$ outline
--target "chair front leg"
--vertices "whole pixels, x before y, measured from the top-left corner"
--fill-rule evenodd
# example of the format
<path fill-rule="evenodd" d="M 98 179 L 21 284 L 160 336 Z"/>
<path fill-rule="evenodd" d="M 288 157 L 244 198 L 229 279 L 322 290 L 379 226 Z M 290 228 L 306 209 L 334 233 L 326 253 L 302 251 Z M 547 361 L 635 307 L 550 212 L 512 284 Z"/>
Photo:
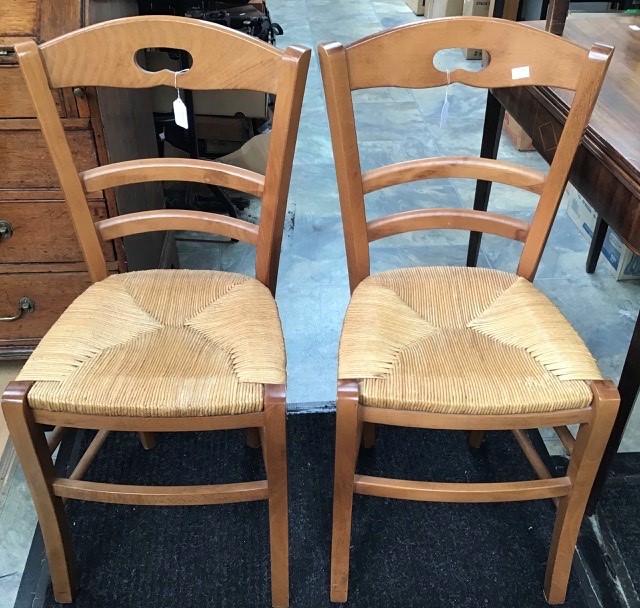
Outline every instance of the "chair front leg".
<path fill-rule="evenodd" d="M 287 451 L 286 432 L 286 402 L 284 386 L 276 385 L 266 385 L 264 403 L 265 411 L 264 441 L 263 450 L 268 483 L 272 593 L 272 603 L 274 608 L 286 608 L 289 604 L 289 565 Z"/>
<path fill-rule="evenodd" d="M 481 430 L 473 430 L 469 432 L 468 442 L 470 447 L 477 449 L 480 448 L 483 441 L 485 435 L 485 431 Z"/>
<path fill-rule="evenodd" d="M 609 381 L 599 381 L 592 384 L 594 397 L 592 406 L 593 414 L 589 422 L 581 425 L 576 440 L 567 473 L 572 485 L 568 495 L 560 499 L 554 528 L 545 581 L 545 594 L 549 604 L 559 604 L 565 601 L 569 577 L 578 535 L 591 489 L 618 410 L 620 398 L 617 388 Z"/>
<path fill-rule="evenodd" d="M 40 525 L 49 565 L 55 600 L 59 603 L 72 603 L 76 584 L 74 563 L 68 526 L 62 499 L 54 495 L 51 483 L 56 476 L 45 434 L 41 426 L 34 421 L 32 412 L 27 400 L 27 394 L 33 383 L 27 382 L 12 382 L 7 387 L 2 397 L 2 407 L 9 431 L 33 499 Z"/>
<path fill-rule="evenodd" d="M 355 468 L 358 450 L 358 405 L 359 393 L 357 381 L 339 381 L 336 411 L 336 433 L 332 536 L 331 567 L 331 587 L 330 598 L 332 602 L 346 602 L 348 594 L 350 544 L 351 540 L 353 495 Z"/>
<path fill-rule="evenodd" d="M 246 443 L 248 447 L 256 449 L 260 447 L 261 445 L 260 429 L 255 427 L 251 427 L 246 429 L 245 433 L 246 439 Z"/>
<path fill-rule="evenodd" d="M 157 441 L 156 433 L 150 432 L 144 432 L 140 431 L 138 434 L 140 441 L 142 445 L 145 450 L 149 450 L 153 449 L 156 445 Z"/>
<path fill-rule="evenodd" d="M 362 438 L 362 447 L 369 449 L 375 447 L 376 433 L 376 428 L 375 423 L 363 423 Z"/>

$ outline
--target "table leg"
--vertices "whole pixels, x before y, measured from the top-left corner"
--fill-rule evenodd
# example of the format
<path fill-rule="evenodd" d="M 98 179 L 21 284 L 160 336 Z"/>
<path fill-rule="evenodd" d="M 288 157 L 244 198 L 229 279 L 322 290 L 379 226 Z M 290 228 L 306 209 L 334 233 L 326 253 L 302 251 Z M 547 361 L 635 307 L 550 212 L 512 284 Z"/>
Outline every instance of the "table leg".
<path fill-rule="evenodd" d="M 627 354 L 618 386 L 621 398 L 620 407 L 612 432 L 603 456 L 601 464 L 596 477 L 587 506 L 587 513 L 592 515 L 595 510 L 612 463 L 620 444 L 626 424 L 631 413 L 640 387 L 640 314 L 636 322 L 635 327 Z"/>
<path fill-rule="evenodd" d="M 504 114 L 504 109 L 489 89 L 487 93 L 487 100 L 480 157 L 493 159 L 497 157 Z M 475 210 L 487 211 L 492 181 L 477 180 L 473 209 Z M 476 266 L 480 247 L 482 233 L 471 231 L 467 259 L 467 266 Z"/>
<path fill-rule="evenodd" d="M 595 224 L 593 237 L 592 237 L 586 263 L 586 272 L 591 274 L 595 272 L 597 264 L 607 232 L 608 224 L 603 220 L 601 216 L 598 216 Z"/>

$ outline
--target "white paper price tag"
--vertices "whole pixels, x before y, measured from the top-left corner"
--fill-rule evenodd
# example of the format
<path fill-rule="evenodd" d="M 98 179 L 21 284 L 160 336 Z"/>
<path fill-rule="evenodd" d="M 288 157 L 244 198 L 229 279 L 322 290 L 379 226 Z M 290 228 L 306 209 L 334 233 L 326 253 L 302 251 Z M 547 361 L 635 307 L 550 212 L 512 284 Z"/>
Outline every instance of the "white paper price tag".
<path fill-rule="evenodd" d="M 184 129 L 188 129 L 188 121 L 187 110 L 186 106 L 180 97 L 179 97 L 174 100 L 173 104 L 174 118 L 176 124 Z"/>
<path fill-rule="evenodd" d="M 529 66 L 524 66 L 520 67 L 512 68 L 512 80 L 527 78 L 531 77 L 530 76 L 530 71 Z"/>

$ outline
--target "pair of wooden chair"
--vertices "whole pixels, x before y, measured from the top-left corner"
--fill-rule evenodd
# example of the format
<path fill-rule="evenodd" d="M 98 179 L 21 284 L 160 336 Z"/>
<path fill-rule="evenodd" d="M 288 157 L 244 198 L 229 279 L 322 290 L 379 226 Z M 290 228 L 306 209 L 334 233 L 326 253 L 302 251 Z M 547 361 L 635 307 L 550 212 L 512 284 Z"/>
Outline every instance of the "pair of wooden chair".
<path fill-rule="evenodd" d="M 73 601 L 75 575 L 63 500 L 70 499 L 146 505 L 199 505 L 267 499 L 269 506 L 273 606 L 288 606 L 289 588 L 284 343 L 274 299 L 285 209 L 310 50 L 294 46 L 282 51 L 217 25 L 179 18 L 149 17 L 106 22 L 40 45 L 28 41 L 15 49 L 63 188 L 93 285 L 68 308 L 27 362 L 17 381 L 8 386 L 2 398 L 3 410 L 38 513 L 49 561 L 55 599 L 64 603 Z M 603 381 L 586 347 L 558 310 L 531 284 L 578 145 L 604 77 L 612 49 L 597 46 L 588 51 L 552 35 L 511 23 L 475 17 L 432 21 L 389 30 L 350 45 L 325 44 L 319 50 L 342 207 L 352 297 L 340 342 L 331 583 L 331 600 L 346 601 L 347 591 L 352 497 L 354 493 L 417 500 L 469 502 L 554 498 L 559 504 L 546 581 L 547 599 L 554 604 L 564 600 L 574 548 L 588 493 L 615 415 L 619 396 L 613 384 Z M 385 86 L 428 87 L 445 85 L 448 77 L 433 66 L 433 55 L 441 48 L 472 46 L 489 50 L 492 62 L 480 72 L 454 71 L 450 80 L 480 87 L 543 85 L 575 89 L 576 96 L 549 175 L 497 161 L 467 158 L 421 159 L 360 173 L 351 90 Z M 255 89 L 277 95 L 266 175 L 200 160 L 152 159 L 117 163 L 77 173 L 49 88 L 76 86 L 144 87 L 177 84 L 182 89 Z M 153 447 L 155 432 L 246 428 L 249 444 L 263 449 L 268 480 L 220 485 L 171 487 L 106 484 L 81 480 L 109 431 L 138 431 L 145 448 Z M 542 480 L 486 484 L 449 484 L 373 478 L 354 474 L 360 443 L 372 445 L 375 423 L 470 431 L 475 446 L 486 429 L 511 429 Z M 100 242 L 154 230 L 199 230 L 242 240 L 256 246 L 256 278 L 212 271 L 156 270 L 108 276 Z M 405 269 L 369 276 L 369 242 L 393 234 L 436 227 L 488 232 L 525 243 L 517 274 L 471 268 Z M 411 180 L 450 177 L 494 180 L 541 194 L 532 223 L 491 213 L 449 209 L 421 210 L 366 222 L 364 194 Z M 85 199 L 88 193 L 154 179 L 213 183 L 262 197 L 260 224 L 193 211 L 149 211 L 93 222 Z M 552 479 L 522 429 L 580 423 L 567 476 Z M 47 442 L 43 427 L 98 429 L 98 433 L 69 479 L 56 477 L 50 455 L 59 441 L 60 430 Z M 191 54 L 194 65 L 184 74 L 146 72 L 134 59 L 138 49 L 151 47 L 183 48 Z"/>

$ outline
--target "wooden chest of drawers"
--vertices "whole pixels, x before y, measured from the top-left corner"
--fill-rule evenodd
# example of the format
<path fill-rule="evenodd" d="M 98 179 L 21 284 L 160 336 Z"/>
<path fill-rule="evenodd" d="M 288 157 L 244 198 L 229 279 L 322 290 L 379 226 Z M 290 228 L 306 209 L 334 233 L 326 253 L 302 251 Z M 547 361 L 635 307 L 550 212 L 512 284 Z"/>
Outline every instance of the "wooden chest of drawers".
<path fill-rule="evenodd" d="M 3 0 L 0 4 L 0 174 L 0 358 L 26 357 L 67 306 L 90 284 L 60 186 L 13 50 L 13 43 L 31 37 L 41 42 L 92 23 L 137 14 L 137 2 L 128 0 Z M 56 104 L 63 120 L 73 154 L 81 170 L 112 162 L 157 155 L 152 115 L 146 91 L 75 89 L 55 91 Z M 175 251 L 171 239 L 161 232 L 104 244 L 105 255 L 112 272 L 157 267 L 174 263 Z M 161 207 L 164 203 L 160 184 L 143 184 L 92 195 L 91 210 L 96 220 L 118 214 Z"/>

